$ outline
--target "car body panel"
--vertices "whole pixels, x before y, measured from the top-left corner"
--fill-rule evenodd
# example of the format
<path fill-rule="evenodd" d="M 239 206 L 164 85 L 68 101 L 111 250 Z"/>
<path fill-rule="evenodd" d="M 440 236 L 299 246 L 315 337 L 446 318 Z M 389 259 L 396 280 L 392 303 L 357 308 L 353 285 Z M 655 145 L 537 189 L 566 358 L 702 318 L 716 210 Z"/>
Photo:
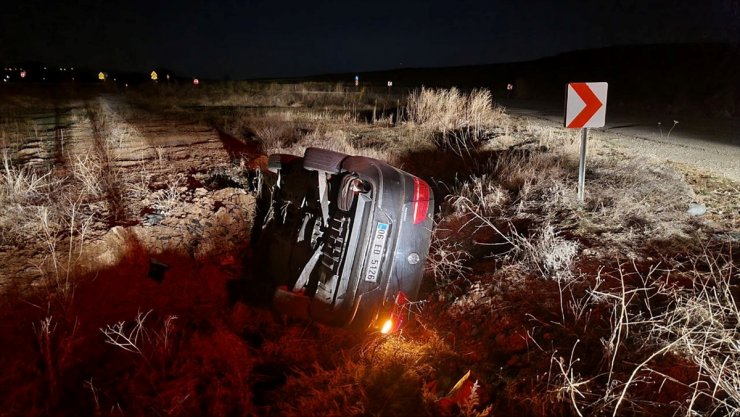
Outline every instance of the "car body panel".
<path fill-rule="evenodd" d="M 328 325 L 343 327 L 366 328 L 394 307 L 399 291 L 404 293 L 404 299 L 414 300 L 417 296 L 423 275 L 424 261 L 428 255 L 433 221 L 433 197 L 426 183 L 410 174 L 372 158 L 345 155 L 310 147 L 303 157 L 270 156 L 270 170 L 278 174 L 269 194 L 269 207 L 261 222 L 256 249 L 267 263 L 264 273 L 276 286 L 273 305 L 277 310 L 290 315 L 309 318 Z M 322 202 L 322 186 L 326 192 Z"/>

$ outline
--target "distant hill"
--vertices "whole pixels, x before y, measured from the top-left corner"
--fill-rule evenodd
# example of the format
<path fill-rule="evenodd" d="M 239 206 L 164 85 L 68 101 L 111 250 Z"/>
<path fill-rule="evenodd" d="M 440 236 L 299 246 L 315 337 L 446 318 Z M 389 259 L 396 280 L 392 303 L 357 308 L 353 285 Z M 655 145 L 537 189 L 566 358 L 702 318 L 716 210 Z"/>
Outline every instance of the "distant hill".
<path fill-rule="evenodd" d="M 664 111 L 668 114 L 702 113 L 713 116 L 740 117 L 740 44 L 675 44 L 620 46 L 570 52 L 526 62 L 438 68 L 415 68 L 359 73 L 362 83 L 383 84 L 392 79 L 395 88 L 414 88 L 421 85 L 441 87 L 457 86 L 463 88 L 486 87 L 492 89 L 495 97 L 503 97 L 507 83 L 514 84 L 514 98 L 547 101 L 563 101 L 565 83 L 577 81 L 609 81 L 609 108 Z M 305 78 L 310 80 L 353 82 L 354 74 L 328 74 Z"/>

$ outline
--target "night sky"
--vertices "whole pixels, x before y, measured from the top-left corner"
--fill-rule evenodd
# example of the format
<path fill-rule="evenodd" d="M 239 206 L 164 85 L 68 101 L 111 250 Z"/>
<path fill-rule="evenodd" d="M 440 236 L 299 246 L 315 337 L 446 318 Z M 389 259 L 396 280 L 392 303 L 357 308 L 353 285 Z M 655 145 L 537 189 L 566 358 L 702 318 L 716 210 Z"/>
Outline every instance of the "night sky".
<path fill-rule="evenodd" d="M 30 0 L 3 1 L 0 17 L 0 62 L 38 61 L 82 67 L 142 71 L 157 67 L 168 67 L 185 76 L 246 78 L 273 77 L 414 67 L 448 66 L 528 60 L 572 50 L 614 45 L 681 42 L 740 42 L 740 0 L 651 1 L 647 0 L 495 1 L 383 1 L 364 2 L 340 1 L 202 1 L 186 0 L 161 4 L 150 1 L 112 1 L 42 2 Z"/>

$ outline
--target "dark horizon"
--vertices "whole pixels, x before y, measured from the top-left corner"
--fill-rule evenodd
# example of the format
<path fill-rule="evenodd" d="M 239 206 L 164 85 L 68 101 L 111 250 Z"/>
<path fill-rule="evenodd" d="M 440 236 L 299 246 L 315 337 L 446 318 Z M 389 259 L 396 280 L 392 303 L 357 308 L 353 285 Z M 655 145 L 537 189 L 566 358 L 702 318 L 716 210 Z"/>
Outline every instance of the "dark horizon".
<path fill-rule="evenodd" d="M 346 2 L 313 4 L 292 1 L 277 5 L 265 1 L 203 3 L 189 1 L 174 5 L 136 1 L 122 5 L 84 1 L 45 4 L 40 1 L 18 2 L 5 5 L 0 21 L 0 60 L 7 63 L 33 61 L 93 69 L 98 68 L 137 72 L 166 67 L 181 75 L 217 79 L 289 78 L 313 75 L 379 71 L 409 68 L 451 67 L 528 61 L 572 51 L 627 45 L 691 43 L 740 43 L 740 3 L 735 1 L 687 2 L 667 2 L 611 1 L 598 3 L 572 2 L 566 6 L 539 1 L 493 4 L 487 2 L 467 1 L 450 4 L 441 1 L 397 3 L 382 1 L 367 5 Z"/>
<path fill-rule="evenodd" d="M 315 73 L 280 76 L 266 76 L 239 78 L 228 77 L 228 80 L 238 81 L 283 80 L 305 80 L 334 78 L 344 76 L 351 77 L 355 74 L 375 75 L 396 74 L 408 72 L 483 68 L 487 67 L 514 66 L 521 64 L 530 64 L 575 55 L 588 55 L 600 52 L 622 50 L 646 50 L 702 48 L 709 47 L 723 50 L 727 53 L 737 52 L 740 57 L 740 41 L 736 42 L 683 42 L 679 43 L 615 45 L 595 48 L 587 48 L 571 50 L 535 58 L 515 61 L 419 67 L 393 67 L 368 70 L 360 69 L 353 71 Z M 73 71 L 78 74 L 85 73 L 96 73 L 102 71 L 123 76 L 132 76 L 148 79 L 150 71 L 167 72 L 177 78 L 188 79 L 195 76 L 181 72 L 169 67 L 158 67 L 137 69 L 131 70 L 102 66 L 95 68 L 77 65 L 73 63 L 48 62 L 28 60 L 24 61 L 0 61 L 0 71 L 8 67 L 18 69 L 36 66 L 48 67 L 50 72 L 54 72 L 58 68 L 64 67 L 66 71 Z M 200 80 L 222 81 L 224 77 L 206 77 L 198 76 Z"/>

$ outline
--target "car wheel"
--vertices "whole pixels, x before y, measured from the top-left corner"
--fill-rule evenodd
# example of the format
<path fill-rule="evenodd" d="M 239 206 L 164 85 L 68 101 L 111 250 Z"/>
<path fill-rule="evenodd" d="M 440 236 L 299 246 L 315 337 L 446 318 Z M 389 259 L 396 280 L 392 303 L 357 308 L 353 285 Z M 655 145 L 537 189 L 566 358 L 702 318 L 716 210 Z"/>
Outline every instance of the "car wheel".
<path fill-rule="evenodd" d="M 335 174 L 341 172 L 341 165 L 344 159 L 348 157 L 348 155 L 328 150 L 316 148 L 307 148 L 305 152 L 303 165 L 305 169 L 312 171 L 323 171 L 331 174 Z"/>

